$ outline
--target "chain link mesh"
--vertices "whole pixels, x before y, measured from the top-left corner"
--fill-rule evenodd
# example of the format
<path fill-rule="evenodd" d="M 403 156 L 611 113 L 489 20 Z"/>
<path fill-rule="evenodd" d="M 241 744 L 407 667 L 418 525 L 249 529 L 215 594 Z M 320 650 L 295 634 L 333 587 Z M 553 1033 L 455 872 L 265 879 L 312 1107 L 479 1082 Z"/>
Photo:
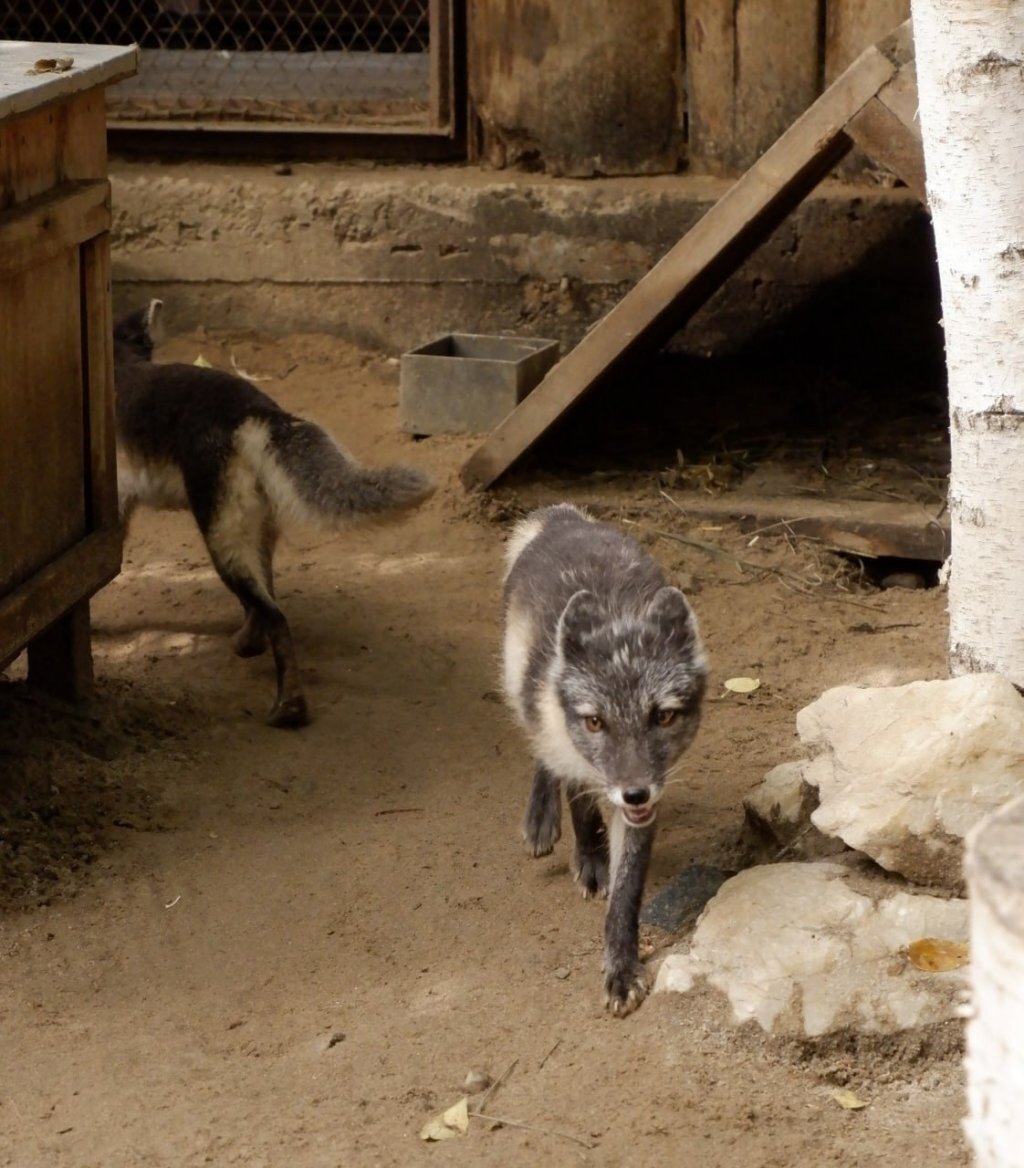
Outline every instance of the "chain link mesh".
<path fill-rule="evenodd" d="M 112 118 L 208 121 L 227 120 L 396 125 L 422 125 L 428 110 L 431 44 L 428 0 L 118 0 L 103 4 L 90 0 L 18 0 L 0 7 L 0 39 L 70 43 L 139 44 L 143 51 L 139 76 L 110 89 L 108 103 Z"/>

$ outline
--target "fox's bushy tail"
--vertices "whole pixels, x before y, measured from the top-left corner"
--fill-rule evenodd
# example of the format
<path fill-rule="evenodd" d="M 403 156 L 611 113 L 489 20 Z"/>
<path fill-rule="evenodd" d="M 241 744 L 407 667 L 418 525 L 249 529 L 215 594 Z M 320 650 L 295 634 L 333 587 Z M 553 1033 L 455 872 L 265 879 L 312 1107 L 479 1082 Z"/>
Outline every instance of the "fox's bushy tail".
<path fill-rule="evenodd" d="M 362 466 L 315 423 L 286 414 L 264 422 L 252 423 L 242 442 L 250 462 L 256 461 L 260 483 L 280 515 L 321 526 L 381 518 L 417 507 L 434 493 L 437 484 L 419 468 L 399 465 L 371 468 Z"/>

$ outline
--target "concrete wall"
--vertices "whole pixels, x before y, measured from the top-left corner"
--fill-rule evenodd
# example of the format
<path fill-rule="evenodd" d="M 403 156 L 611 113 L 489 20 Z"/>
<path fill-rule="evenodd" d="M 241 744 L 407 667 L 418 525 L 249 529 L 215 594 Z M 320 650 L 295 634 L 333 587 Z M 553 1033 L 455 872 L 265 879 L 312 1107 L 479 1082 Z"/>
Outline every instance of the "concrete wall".
<path fill-rule="evenodd" d="M 728 187 L 722 180 L 704 177 L 574 181 L 458 167 L 406 168 L 298 165 L 290 176 L 276 175 L 269 166 L 155 165 L 113 161 L 115 309 L 121 312 L 156 294 L 167 301 L 170 327 L 209 326 L 331 332 L 396 353 L 455 329 L 553 337 L 571 345 L 655 263 Z M 806 299 L 815 289 L 857 274 L 859 285 L 897 291 L 909 301 L 924 294 L 934 266 L 927 218 L 906 191 L 824 185 L 691 323 L 681 339 L 690 351 L 721 352 L 735 348 Z M 901 314 L 889 323 L 897 331 L 906 326 Z"/>

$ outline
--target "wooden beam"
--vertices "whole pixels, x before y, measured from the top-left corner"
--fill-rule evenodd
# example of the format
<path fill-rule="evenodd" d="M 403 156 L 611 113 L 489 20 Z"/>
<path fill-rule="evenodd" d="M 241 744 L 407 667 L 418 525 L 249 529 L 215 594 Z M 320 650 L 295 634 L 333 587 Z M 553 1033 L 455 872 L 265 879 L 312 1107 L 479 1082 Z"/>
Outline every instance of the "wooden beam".
<path fill-rule="evenodd" d="M 109 181 L 103 179 L 69 184 L 29 200 L 8 212 L 0 223 L 0 278 L 7 278 L 30 267 L 35 267 L 65 251 L 109 230 L 111 218 Z"/>
<path fill-rule="evenodd" d="M 887 167 L 923 202 L 927 202 L 923 149 L 920 135 L 911 130 L 878 98 L 872 98 L 848 124 L 846 131 L 868 156 Z"/>
<path fill-rule="evenodd" d="M 642 345 L 660 345 L 689 318 L 789 214 L 853 145 L 843 128 L 870 101 L 912 55 L 909 26 L 902 26 L 896 35 L 869 49 L 825 92 L 664 258 L 612 309 L 497 428 L 461 469 L 462 482 L 471 489 L 490 485 L 611 368 Z"/>

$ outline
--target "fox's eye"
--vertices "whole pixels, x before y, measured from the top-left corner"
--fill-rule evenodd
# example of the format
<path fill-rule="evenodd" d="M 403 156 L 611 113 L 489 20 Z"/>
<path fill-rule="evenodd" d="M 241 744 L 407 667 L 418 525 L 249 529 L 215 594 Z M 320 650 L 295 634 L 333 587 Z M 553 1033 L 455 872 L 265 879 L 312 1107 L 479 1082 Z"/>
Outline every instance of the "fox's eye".
<path fill-rule="evenodd" d="M 661 728 L 665 728 L 671 725 L 675 720 L 679 712 L 676 708 L 663 708 L 655 710 L 654 719 L 655 725 Z"/>
<path fill-rule="evenodd" d="M 601 731 L 605 728 L 605 723 L 603 719 L 596 715 L 589 715 L 584 718 L 584 722 L 586 729 L 592 733 L 597 733 Z"/>

